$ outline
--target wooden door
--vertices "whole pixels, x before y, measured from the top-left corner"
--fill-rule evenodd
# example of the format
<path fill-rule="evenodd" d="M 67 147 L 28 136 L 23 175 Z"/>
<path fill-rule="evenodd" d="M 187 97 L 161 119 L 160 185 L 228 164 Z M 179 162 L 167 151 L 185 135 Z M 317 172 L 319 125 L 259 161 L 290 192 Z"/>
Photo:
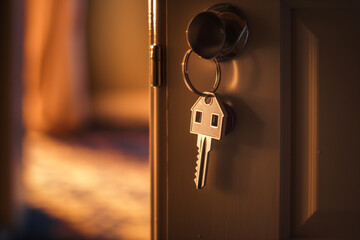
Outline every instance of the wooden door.
<path fill-rule="evenodd" d="M 185 30 L 190 20 L 198 13 L 220 1 L 171 0 L 166 2 L 158 1 L 149 4 L 155 24 L 152 29 L 151 42 L 163 45 L 163 83 L 161 87 L 151 89 L 152 109 L 151 127 L 152 199 L 152 238 L 157 239 L 328 239 L 360 239 L 359 228 L 360 172 L 359 157 L 360 137 L 358 124 L 360 120 L 359 103 L 360 50 L 358 45 L 360 34 L 359 4 L 354 1 L 254 1 L 242 0 L 226 1 L 241 9 L 248 21 L 250 32 L 248 44 L 243 52 L 234 59 L 221 63 L 222 73 L 221 85 L 217 93 L 234 109 L 236 116 L 236 125 L 233 131 L 220 141 L 214 141 L 209 164 L 207 186 L 201 190 L 196 190 L 193 182 L 197 152 L 195 135 L 189 134 L 190 108 L 198 97 L 187 90 L 183 81 L 180 64 L 187 48 Z M 190 76 L 200 89 L 210 89 L 215 70 L 211 62 L 194 57 L 190 58 Z"/>
<path fill-rule="evenodd" d="M 291 161 L 292 166 L 291 205 L 292 234 L 294 238 L 331 239 L 360 239 L 360 126 L 360 96 L 359 92 L 360 84 L 360 24 L 359 3 L 355 5 L 348 1 L 334 1 L 327 4 L 298 5 L 293 3 L 291 16 L 292 30 L 291 34 L 292 58 L 292 123 L 291 132 L 292 136 Z"/>

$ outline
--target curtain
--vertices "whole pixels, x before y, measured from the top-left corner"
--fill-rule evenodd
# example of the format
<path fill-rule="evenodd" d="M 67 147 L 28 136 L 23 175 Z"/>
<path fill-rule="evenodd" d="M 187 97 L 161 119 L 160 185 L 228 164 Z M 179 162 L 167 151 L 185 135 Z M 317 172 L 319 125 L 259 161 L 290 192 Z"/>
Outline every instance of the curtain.
<path fill-rule="evenodd" d="M 24 85 L 23 108 L 24 123 L 26 130 L 33 131 L 40 131 L 55 134 L 65 134 L 70 133 L 84 126 L 88 118 L 89 112 L 89 104 L 86 78 L 85 23 L 85 18 L 86 0 L 25 0 L 25 7 L 24 59 L 24 69 L 23 73 Z"/>

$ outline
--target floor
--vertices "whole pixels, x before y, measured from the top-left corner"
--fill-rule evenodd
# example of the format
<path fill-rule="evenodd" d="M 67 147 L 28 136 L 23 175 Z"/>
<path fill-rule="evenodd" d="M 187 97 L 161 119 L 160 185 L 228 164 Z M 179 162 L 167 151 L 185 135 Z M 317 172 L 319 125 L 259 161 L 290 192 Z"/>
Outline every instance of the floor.
<path fill-rule="evenodd" d="M 101 239 L 105 240 L 120 239 L 150 239 L 150 175 L 148 157 L 148 131 L 111 131 L 96 130 L 83 133 L 75 137 L 57 138 L 35 133 L 27 134 L 24 140 L 23 176 L 24 188 L 24 196 L 26 204 L 26 210 L 23 229 L 15 234 L 15 239 Z"/>

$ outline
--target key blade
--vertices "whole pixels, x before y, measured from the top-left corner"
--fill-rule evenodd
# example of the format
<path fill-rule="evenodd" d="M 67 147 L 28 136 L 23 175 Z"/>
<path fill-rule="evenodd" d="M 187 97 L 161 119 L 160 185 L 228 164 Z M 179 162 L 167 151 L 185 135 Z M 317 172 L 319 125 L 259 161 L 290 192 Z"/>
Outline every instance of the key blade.
<path fill-rule="evenodd" d="M 204 135 L 200 135 L 200 133 L 197 137 L 197 142 L 198 152 L 196 164 L 195 171 L 195 180 L 194 178 L 196 189 L 202 188 L 201 187 L 202 183 L 202 175 L 203 163 L 204 147 L 206 139 Z"/>
<path fill-rule="evenodd" d="M 199 134 L 198 137 L 197 142 L 198 152 L 195 171 L 196 169 L 194 182 L 195 182 L 196 189 L 201 189 L 205 186 L 206 182 L 207 170 L 208 165 L 209 153 L 211 150 L 211 144 L 212 138 L 204 135 Z"/>

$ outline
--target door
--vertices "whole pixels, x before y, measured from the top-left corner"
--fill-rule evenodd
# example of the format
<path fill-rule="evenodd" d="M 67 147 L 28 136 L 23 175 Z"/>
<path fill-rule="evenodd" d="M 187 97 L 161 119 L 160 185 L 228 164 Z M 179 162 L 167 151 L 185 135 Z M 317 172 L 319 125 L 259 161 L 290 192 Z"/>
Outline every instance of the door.
<path fill-rule="evenodd" d="M 360 239 L 360 132 L 360 95 L 358 91 L 360 84 L 360 25 L 359 4 L 355 6 L 344 2 L 341 6 L 328 3 L 328 8 L 294 8 L 291 15 L 292 29 L 292 119 L 291 132 L 292 136 L 291 161 L 292 166 L 291 205 L 292 235 L 298 237 L 308 237 L 326 239 Z"/>
<path fill-rule="evenodd" d="M 22 147 L 21 143 L 23 131 L 22 128 L 21 103 L 21 81 L 22 43 L 20 39 L 22 39 L 23 18 L 22 17 L 23 2 L 18 0 L 13 1 L 7 0 L 1 2 L 0 9 L 3 23 L 0 28 L 1 35 L 0 46 L 1 55 L 0 66 L 1 81 L 0 94 L 0 109 L 1 113 L 0 128 L 0 197 L 0 238 L 8 236 L 11 229 L 21 222 L 20 214 L 22 205 L 21 194 L 21 185 L 20 176 Z"/>
<path fill-rule="evenodd" d="M 204 189 L 196 190 L 193 182 L 197 152 L 196 136 L 189 133 L 190 121 L 190 109 L 198 97 L 189 91 L 183 81 L 180 63 L 188 47 L 185 32 L 188 23 L 195 15 L 220 1 L 154 1 L 150 3 L 151 43 L 162 45 L 162 85 L 151 89 L 152 110 L 151 125 L 152 203 L 152 238 L 160 239 L 360 239 L 359 224 L 360 181 L 359 148 L 360 96 L 357 92 L 360 76 L 360 51 L 359 46 L 360 30 L 359 4 L 354 1 L 245 1 L 226 1 L 242 10 L 248 22 L 250 30 L 248 43 L 243 52 L 232 59 L 221 63 L 222 73 L 218 95 L 233 108 L 236 116 L 236 125 L 232 132 L 219 141 L 214 140 L 209 162 L 207 184 Z M 189 61 L 189 73 L 198 88 L 204 90 L 211 88 L 215 72 L 212 62 L 193 57 Z"/>

